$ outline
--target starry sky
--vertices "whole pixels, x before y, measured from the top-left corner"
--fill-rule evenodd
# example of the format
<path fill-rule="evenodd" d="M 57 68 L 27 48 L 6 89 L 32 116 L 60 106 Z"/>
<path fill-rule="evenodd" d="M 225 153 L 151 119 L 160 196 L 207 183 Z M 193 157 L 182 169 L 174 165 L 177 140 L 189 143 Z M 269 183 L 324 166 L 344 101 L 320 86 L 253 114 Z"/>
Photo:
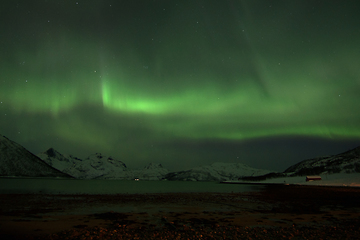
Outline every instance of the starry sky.
<path fill-rule="evenodd" d="M 254 167 L 282 171 L 291 165 L 307 158 L 339 153 L 360 146 L 360 3 L 356 0 L 339 1 L 327 0 L 180 0 L 134 0 L 130 1 L 110 0 L 5 0 L 0 2 L 0 133 L 36 154 L 52 147 L 62 153 L 69 153 L 81 158 L 97 152 L 118 158 L 131 168 L 142 167 L 151 162 L 158 162 L 170 170 L 182 170 L 215 162 L 244 163 Z"/>

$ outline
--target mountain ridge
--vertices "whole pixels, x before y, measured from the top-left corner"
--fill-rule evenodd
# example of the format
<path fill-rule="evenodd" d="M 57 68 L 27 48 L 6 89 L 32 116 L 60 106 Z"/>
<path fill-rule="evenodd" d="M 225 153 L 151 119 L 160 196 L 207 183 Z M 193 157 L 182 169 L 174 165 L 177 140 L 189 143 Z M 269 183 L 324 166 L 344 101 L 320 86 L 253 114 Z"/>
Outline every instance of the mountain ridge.
<path fill-rule="evenodd" d="M 315 175 L 325 173 L 341 173 L 339 172 L 351 173 L 360 172 L 360 146 L 353 149 L 337 154 L 328 156 L 309 159 L 304 160 L 287 168 L 283 173 L 291 174 L 288 176 L 296 176 L 311 175 L 309 174 Z"/>
<path fill-rule="evenodd" d="M 254 181 L 262 181 L 268 179 L 274 178 L 291 177 L 301 176 L 316 175 L 326 174 L 347 173 L 349 174 L 354 173 L 360 173 L 360 146 L 338 154 L 327 156 L 319 157 L 303 160 L 289 167 L 283 172 L 274 172 L 267 174 L 259 176 L 250 176 L 239 178 L 239 180 Z"/>
<path fill-rule="evenodd" d="M 39 158 L 37 156 L 30 152 L 19 144 L 13 141 L 2 135 L 0 135 L 0 176 L 40 177 L 55 177 L 70 178 L 70 176 L 52 167 L 45 163 Z"/>
<path fill-rule="evenodd" d="M 115 158 L 97 153 L 89 155 L 87 158 L 83 159 L 78 158 L 71 155 L 64 155 L 52 148 L 50 148 L 42 153 L 37 154 L 41 159 L 48 164 L 78 179 L 116 179 L 131 180 L 135 179 L 150 180 L 163 180 L 164 175 L 168 173 L 167 169 L 163 168 L 161 164 L 155 163 L 150 163 L 143 168 L 144 169 L 129 170 L 123 162 Z"/>
<path fill-rule="evenodd" d="M 146 180 L 164 180 L 187 181 L 225 181 L 237 179 L 242 180 L 264 180 L 272 178 L 341 173 L 360 173 L 360 146 L 342 153 L 329 156 L 312 158 L 301 161 L 289 167 L 284 172 L 272 172 L 268 170 L 260 169 L 256 169 L 241 163 L 229 163 L 217 162 L 207 165 L 196 167 L 183 171 L 176 171 L 170 172 L 159 163 L 150 163 L 142 169 L 130 170 L 126 167 L 125 163 L 115 158 L 98 153 L 91 154 L 87 158 L 82 159 L 69 155 L 61 154 L 52 147 L 43 152 L 35 155 L 17 143 L 12 141 L 4 136 L 0 135 L 0 176 L 31 177 L 60 177 L 82 179 L 116 179 L 131 180 L 135 179 Z"/>
<path fill-rule="evenodd" d="M 185 171 L 175 172 L 171 172 L 164 177 L 168 180 L 187 181 L 225 181 L 237 179 L 243 176 L 251 176 L 257 174 L 261 175 L 270 172 L 269 170 L 257 169 L 251 167 L 245 164 L 239 163 L 228 163 L 216 162 L 209 165 L 205 165 L 197 167 Z"/>

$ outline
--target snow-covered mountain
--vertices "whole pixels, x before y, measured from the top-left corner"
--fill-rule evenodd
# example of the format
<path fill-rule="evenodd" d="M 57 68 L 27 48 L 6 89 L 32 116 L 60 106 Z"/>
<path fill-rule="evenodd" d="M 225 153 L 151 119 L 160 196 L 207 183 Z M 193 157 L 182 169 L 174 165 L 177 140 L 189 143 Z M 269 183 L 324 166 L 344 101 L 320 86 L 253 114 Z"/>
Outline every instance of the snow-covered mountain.
<path fill-rule="evenodd" d="M 59 177 L 70 178 L 70 176 L 50 166 L 24 148 L 20 145 L 10 140 L 4 136 L 0 135 L 0 176 L 25 177 Z"/>
<path fill-rule="evenodd" d="M 280 179 L 284 178 L 301 176 L 316 175 L 323 175 L 328 176 L 334 174 L 345 174 L 360 173 L 360 147 L 339 154 L 328 156 L 304 160 L 287 168 L 284 172 L 273 172 L 268 174 L 257 176 L 242 177 L 238 180 L 253 181 L 263 181 L 271 179 Z"/>
<path fill-rule="evenodd" d="M 123 162 L 112 157 L 103 155 L 99 153 L 93 154 L 83 160 L 71 155 L 64 155 L 51 148 L 46 151 L 37 155 L 42 159 L 42 160 L 51 166 L 78 179 L 117 179 L 132 180 L 136 178 L 143 180 L 161 180 L 168 171 L 159 164 L 151 163 L 142 170 L 129 170 Z"/>
<path fill-rule="evenodd" d="M 263 175 L 271 172 L 270 171 L 261 169 L 256 169 L 244 164 L 238 163 L 224 163 L 218 162 L 210 165 L 200 166 L 186 171 L 174 172 L 168 174 L 164 177 L 168 180 L 194 181 L 219 181 L 236 180 L 240 177 L 247 176 L 252 176 Z"/>
<path fill-rule="evenodd" d="M 220 181 L 237 180 L 239 179 L 260 181 L 285 177 L 342 173 L 360 173 L 360 147 L 348 151 L 340 154 L 324 157 L 315 158 L 302 161 L 290 167 L 281 173 L 276 173 L 261 169 L 256 169 L 240 163 L 215 163 L 208 165 L 193 168 L 186 171 L 170 172 L 157 163 L 151 163 L 142 169 L 138 170 L 129 170 L 123 162 L 112 157 L 103 155 L 99 153 L 95 153 L 84 159 L 80 159 L 71 155 L 64 155 L 51 148 L 44 152 L 36 156 L 18 144 L 1 135 L 0 136 L 0 176 L 46 177 L 73 177 L 79 179 L 118 179 L 131 180 L 135 179 L 146 180 L 160 180 L 164 179 L 169 180 L 192 181 Z"/>
<path fill-rule="evenodd" d="M 160 180 L 164 179 L 165 175 L 168 174 L 169 171 L 160 164 L 158 163 L 150 163 L 142 169 L 140 170 L 134 170 L 130 171 L 133 175 L 132 174 L 133 178 L 131 179 L 137 178 L 147 180 Z"/>
<path fill-rule="evenodd" d="M 46 151 L 42 153 L 38 154 L 38 157 L 51 166 L 78 179 L 91 179 L 102 178 L 111 179 L 118 178 L 116 179 L 126 178 L 126 165 L 122 162 L 111 157 L 105 156 L 99 153 L 93 154 L 83 160 L 78 158 L 71 155 L 63 155 L 54 149 L 51 148 Z"/>
<path fill-rule="evenodd" d="M 284 171 L 287 175 L 292 176 L 317 175 L 325 173 L 329 174 L 336 173 L 360 173 L 360 147 L 335 155 L 310 159 L 302 161 L 290 167 Z"/>

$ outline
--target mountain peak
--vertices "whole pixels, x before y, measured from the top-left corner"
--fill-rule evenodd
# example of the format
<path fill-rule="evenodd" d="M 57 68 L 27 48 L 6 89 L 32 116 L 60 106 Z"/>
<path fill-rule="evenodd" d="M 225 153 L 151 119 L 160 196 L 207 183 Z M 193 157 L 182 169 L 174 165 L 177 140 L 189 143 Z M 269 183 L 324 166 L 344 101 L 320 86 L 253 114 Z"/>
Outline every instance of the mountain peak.
<path fill-rule="evenodd" d="M 163 166 L 159 163 L 149 163 L 148 165 L 143 168 L 146 169 L 154 169 L 163 168 Z"/>
<path fill-rule="evenodd" d="M 58 154 L 55 153 L 58 153 L 54 150 L 56 149 L 50 148 L 45 152 L 49 157 L 54 157 Z"/>

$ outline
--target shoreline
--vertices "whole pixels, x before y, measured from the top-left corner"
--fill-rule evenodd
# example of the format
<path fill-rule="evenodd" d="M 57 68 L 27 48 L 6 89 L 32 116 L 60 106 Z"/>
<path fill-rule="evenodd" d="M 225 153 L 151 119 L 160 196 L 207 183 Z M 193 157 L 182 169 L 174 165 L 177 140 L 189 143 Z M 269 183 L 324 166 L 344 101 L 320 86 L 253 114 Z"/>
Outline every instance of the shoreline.
<path fill-rule="evenodd" d="M 358 185 L 348 185 L 342 184 L 344 185 L 340 185 L 322 184 L 316 184 L 290 183 L 286 183 L 266 182 L 250 182 L 230 181 L 221 181 L 220 184 L 232 184 L 251 185 L 271 186 L 297 186 L 316 187 L 320 187 L 339 188 L 351 188 L 360 189 L 360 186 Z"/>
<path fill-rule="evenodd" d="M 282 186 L 287 185 L 298 185 L 296 184 L 277 183 L 272 183 L 256 182 L 248 182 L 232 181 L 222 181 L 218 183 L 223 184 L 235 184 L 252 185 L 265 185 L 263 186 L 272 185 L 280 185 L 278 186 L 284 185 Z"/>
<path fill-rule="evenodd" d="M 360 196 L 360 189 L 339 187 L 325 188 L 317 186 L 302 186 L 268 185 L 262 191 L 235 193 L 163 193 L 98 195 L 78 194 L 0 194 L 0 236 L 4 239 L 47 239 L 81 239 L 77 236 L 85 236 L 91 232 L 90 236 L 96 239 L 106 233 L 116 235 L 116 233 L 129 234 L 129 240 L 139 233 L 179 234 L 186 239 L 199 233 L 206 237 L 224 230 L 228 236 L 240 236 L 246 232 L 260 236 L 265 231 L 280 231 L 282 235 L 300 233 L 304 231 L 315 236 L 323 236 L 331 230 L 333 234 L 358 234 L 348 238 L 360 235 L 360 207 L 357 200 Z M 273 239 L 282 239 L 273 232 Z M 337 226 L 336 232 L 332 227 Z M 265 234 L 264 239 L 270 236 Z"/>

